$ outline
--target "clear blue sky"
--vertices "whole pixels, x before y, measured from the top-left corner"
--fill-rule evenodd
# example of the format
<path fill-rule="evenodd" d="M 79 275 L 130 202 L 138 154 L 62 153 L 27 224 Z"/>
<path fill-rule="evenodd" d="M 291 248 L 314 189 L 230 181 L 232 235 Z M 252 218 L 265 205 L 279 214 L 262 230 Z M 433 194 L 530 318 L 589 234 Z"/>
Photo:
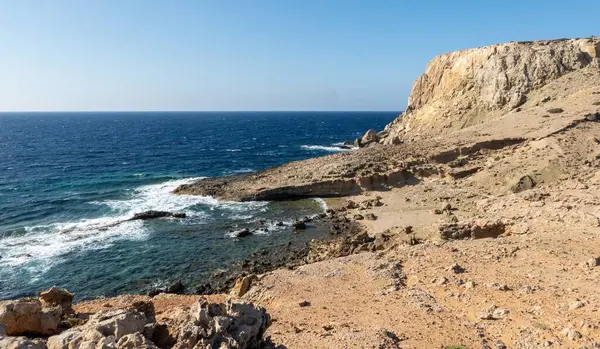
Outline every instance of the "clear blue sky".
<path fill-rule="evenodd" d="M 600 1 L 570 2 L 551 0 L 470 1 L 432 0 L 427 1 L 279 0 L 154 1 L 150 0 L 49 1 L 0 0 L 0 111 L 74 110 L 400 110 L 404 108 L 411 85 L 432 57 L 443 52 L 508 41 L 600 35 Z"/>

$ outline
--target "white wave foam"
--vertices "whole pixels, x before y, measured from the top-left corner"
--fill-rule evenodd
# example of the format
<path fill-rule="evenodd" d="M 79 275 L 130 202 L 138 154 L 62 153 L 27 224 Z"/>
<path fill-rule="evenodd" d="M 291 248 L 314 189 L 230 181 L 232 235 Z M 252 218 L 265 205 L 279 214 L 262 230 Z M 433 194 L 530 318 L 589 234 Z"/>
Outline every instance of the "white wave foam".
<path fill-rule="evenodd" d="M 326 202 L 321 198 L 313 198 L 319 205 L 322 208 L 323 212 L 326 212 L 328 208 L 328 206 Z"/>
<path fill-rule="evenodd" d="M 52 266 L 63 261 L 62 256 L 70 252 L 106 248 L 118 240 L 136 240 L 143 239 L 146 232 L 141 221 L 133 221 L 116 224 L 122 220 L 118 218 L 98 218 L 83 220 L 79 222 L 59 223 L 32 227 L 26 230 L 32 233 L 21 236 L 2 239 L 0 250 L 1 259 L 0 266 L 4 266 L 29 270 L 33 276 L 33 282 Z"/>
<path fill-rule="evenodd" d="M 307 150 L 316 150 L 332 152 L 347 152 L 352 150 L 355 148 L 349 149 L 347 149 L 334 146 L 330 146 L 312 145 L 302 145 L 301 148 Z"/>
<path fill-rule="evenodd" d="M 244 169 L 232 170 L 227 172 L 228 174 L 241 173 L 250 173 L 255 171 L 254 169 L 246 168 L 242 168 Z"/>
<path fill-rule="evenodd" d="M 242 151 L 242 149 L 226 149 L 227 152 L 238 152 Z"/>
<path fill-rule="evenodd" d="M 3 238 L 0 242 L 0 268 L 16 268 L 29 270 L 34 277 L 39 277 L 52 266 L 63 261 L 64 255 L 70 252 L 107 248 L 117 241 L 122 240 L 139 240 L 147 237 L 148 231 L 143 221 L 127 221 L 134 213 L 152 210 L 176 212 L 184 212 L 198 223 L 206 219 L 207 214 L 197 210 L 190 210 L 192 206 L 201 204 L 209 206 L 213 209 L 219 208 L 236 213 L 257 211 L 261 212 L 267 209 L 268 202 L 249 202 L 245 203 L 231 202 L 221 202 L 211 197 L 172 194 L 173 190 L 180 185 L 190 183 L 201 178 L 187 178 L 189 179 L 170 180 L 162 183 L 142 186 L 131 191 L 129 197 L 121 200 L 114 200 L 97 202 L 93 204 L 108 206 L 112 213 L 106 217 L 87 219 L 74 222 L 61 222 L 24 228 L 28 234 L 21 236 Z"/>

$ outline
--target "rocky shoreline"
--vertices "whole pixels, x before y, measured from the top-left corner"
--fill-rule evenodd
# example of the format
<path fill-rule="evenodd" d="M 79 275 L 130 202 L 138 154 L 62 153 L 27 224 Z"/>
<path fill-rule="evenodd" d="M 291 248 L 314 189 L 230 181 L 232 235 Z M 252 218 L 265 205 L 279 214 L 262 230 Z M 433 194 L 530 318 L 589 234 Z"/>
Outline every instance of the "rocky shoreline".
<path fill-rule="evenodd" d="M 253 257 L 214 275 L 212 280 L 194 291 L 203 295 L 179 295 L 156 292 L 151 296 L 126 295 L 71 305 L 72 295 L 64 290 L 50 290 L 33 299 L 0 302 L 0 347 L 12 348 L 285 348 L 600 348 L 600 297 L 597 291 L 600 267 L 600 38 L 503 44 L 440 55 L 430 63 L 424 75 L 415 82 L 406 112 L 381 133 L 369 131 L 359 142 L 359 150 L 291 163 L 251 174 L 205 179 L 175 189 L 177 195 L 207 195 L 226 200 L 290 200 L 309 197 L 344 197 L 338 205 L 319 217 L 293 222 L 298 235 L 306 225 L 319 224 L 331 231 L 328 239 L 258 251 Z M 259 227 L 232 232 L 241 240 Z M 185 285 L 175 285 L 169 292 L 179 293 Z"/>

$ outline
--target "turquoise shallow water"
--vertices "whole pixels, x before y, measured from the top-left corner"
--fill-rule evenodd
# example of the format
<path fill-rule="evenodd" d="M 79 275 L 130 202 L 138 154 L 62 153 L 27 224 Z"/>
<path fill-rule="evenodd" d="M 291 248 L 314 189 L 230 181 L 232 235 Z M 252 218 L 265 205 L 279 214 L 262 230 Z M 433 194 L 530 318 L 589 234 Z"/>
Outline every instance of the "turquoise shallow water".
<path fill-rule="evenodd" d="M 269 233 L 237 241 L 228 234 L 229 230 L 250 226 L 260 219 L 289 221 L 296 217 L 318 213 L 324 209 L 321 201 L 229 203 L 198 196 L 175 196 L 170 193 L 174 188 L 195 178 L 249 172 L 284 163 L 339 151 L 333 144 L 358 137 L 368 128 L 382 129 L 398 112 L 300 112 L 191 112 L 187 113 L 155 112 L 146 113 L 0 113 L 0 267 L 0 299 L 31 295 L 37 290 L 54 285 L 68 287 L 82 299 L 128 292 L 138 293 L 179 280 L 189 285 L 202 282 L 206 275 L 250 254 L 255 250 L 294 240 L 308 239 L 319 233 L 292 234 L 289 226 L 271 229 Z M 134 213 L 152 209 L 186 213 L 188 218 L 129 222 L 112 226 L 114 222 L 131 217 Z"/>

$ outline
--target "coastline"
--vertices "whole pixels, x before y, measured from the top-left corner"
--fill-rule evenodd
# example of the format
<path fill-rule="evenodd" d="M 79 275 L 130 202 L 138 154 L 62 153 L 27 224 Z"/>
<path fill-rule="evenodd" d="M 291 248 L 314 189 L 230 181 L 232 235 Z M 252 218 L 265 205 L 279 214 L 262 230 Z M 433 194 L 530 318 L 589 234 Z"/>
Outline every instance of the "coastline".
<path fill-rule="evenodd" d="M 301 235 L 306 224 L 324 224 L 331 232 L 330 238 L 296 246 L 283 246 L 259 252 L 252 260 L 243 261 L 239 271 L 219 273 L 215 286 L 206 286 L 201 293 L 219 293 L 214 295 L 157 294 L 153 297 L 127 295 L 75 304 L 75 313 L 60 317 L 51 332 L 66 345 L 89 335 L 89 341 L 120 341 L 118 333 L 105 334 L 98 330 L 132 317 L 138 325 L 127 341 L 142 343 L 148 348 L 191 348 L 205 340 L 220 345 L 225 337 L 233 348 L 521 348 L 560 347 L 594 348 L 600 345 L 598 280 L 600 273 L 600 42 L 595 38 L 525 43 L 512 43 L 442 55 L 431 62 L 425 75 L 416 81 L 406 113 L 387 127 L 384 134 L 359 150 L 291 163 L 249 174 L 200 180 L 174 190 L 177 194 L 210 195 L 218 199 L 245 201 L 258 199 L 285 200 L 319 196 L 329 205 L 325 215 L 292 223 Z M 542 63 L 533 78 L 536 89 L 523 83 L 523 66 L 507 68 L 497 61 Z M 481 76 L 505 76 L 512 84 L 495 84 L 496 92 L 487 95 L 488 80 L 476 80 Z M 2 302 L 0 318 L 22 304 L 36 303 L 35 299 Z M 573 65 L 567 72 L 554 63 L 555 53 Z M 30 315 L 40 321 L 40 314 L 57 314 L 54 304 Z M 591 58 L 582 62 L 576 59 L 585 51 Z M 482 66 L 461 64 L 465 61 L 482 62 Z M 0 327 L 0 341 L 17 337 L 4 336 Z M 12 334 L 31 334 L 14 328 Z M 432 87 L 432 81 L 446 82 Z"/>

